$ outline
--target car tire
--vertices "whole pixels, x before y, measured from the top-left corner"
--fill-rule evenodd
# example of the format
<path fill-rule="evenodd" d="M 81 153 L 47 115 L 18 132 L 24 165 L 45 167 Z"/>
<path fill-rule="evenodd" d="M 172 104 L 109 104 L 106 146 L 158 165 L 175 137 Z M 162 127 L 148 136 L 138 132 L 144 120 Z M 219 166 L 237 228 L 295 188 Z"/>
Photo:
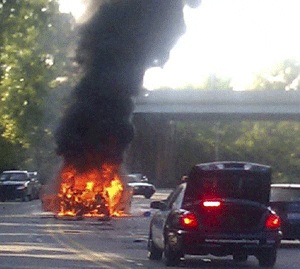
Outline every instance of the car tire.
<path fill-rule="evenodd" d="M 1 193 L 0 196 L 0 200 L 1 202 L 5 202 L 6 198 L 5 194 L 3 193 Z"/>
<path fill-rule="evenodd" d="M 258 257 L 259 265 L 261 267 L 273 267 L 275 265 L 277 256 L 277 249 L 275 248 L 271 248 L 273 249 L 261 250 L 261 251 Z"/>
<path fill-rule="evenodd" d="M 148 258 L 151 260 L 161 260 L 162 258 L 163 251 L 158 248 L 155 244 L 152 239 L 152 235 L 150 234 L 149 233 L 148 244 Z"/>
<path fill-rule="evenodd" d="M 164 253 L 166 261 L 165 262 L 166 266 L 171 267 L 177 266 L 180 262 L 181 257 L 183 257 L 182 253 L 181 253 L 178 251 L 174 251 L 170 246 L 167 240 L 166 239 L 165 249 Z"/>
<path fill-rule="evenodd" d="M 233 254 L 233 260 L 236 262 L 246 262 L 248 258 L 248 255 L 243 253 L 237 253 Z"/>
<path fill-rule="evenodd" d="M 22 202 L 26 202 L 31 201 L 31 196 L 29 195 L 24 194 L 24 196 L 22 198 Z"/>
<path fill-rule="evenodd" d="M 144 197 L 147 199 L 150 199 L 152 195 L 152 193 L 145 193 Z"/>

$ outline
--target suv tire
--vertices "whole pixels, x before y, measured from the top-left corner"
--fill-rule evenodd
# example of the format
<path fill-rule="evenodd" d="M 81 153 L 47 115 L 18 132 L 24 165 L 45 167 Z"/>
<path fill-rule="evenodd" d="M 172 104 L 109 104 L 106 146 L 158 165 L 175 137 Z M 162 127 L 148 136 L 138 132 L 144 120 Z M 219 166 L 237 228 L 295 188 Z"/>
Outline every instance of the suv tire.
<path fill-rule="evenodd" d="M 24 194 L 24 196 L 22 198 L 22 202 L 26 202 L 31 201 L 31 195 Z"/>
<path fill-rule="evenodd" d="M 154 243 L 152 239 L 152 235 L 150 233 L 148 241 L 148 251 L 149 249 L 148 258 L 151 260 L 161 260 L 162 258 L 163 251 L 160 250 Z"/>
<path fill-rule="evenodd" d="M 277 256 L 277 250 L 276 248 L 272 248 L 272 249 L 261 250 L 261 251 L 258 257 L 259 265 L 261 267 L 273 267 L 275 264 Z"/>
<path fill-rule="evenodd" d="M 152 195 L 151 193 L 147 193 L 143 196 L 147 199 L 150 199 Z"/>
<path fill-rule="evenodd" d="M 166 260 L 166 266 L 171 267 L 177 266 L 180 262 L 180 258 L 184 255 L 178 251 L 174 251 L 170 246 L 168 241 L 166 239 L 165 249 L 164 253 Z"/>
<path fill-rule="evenodd" d="M 146 189 L 144 195 L 144 196 L 146 199 L 150 199 L 153 194 L 153 193 L 150 189 Z"/>

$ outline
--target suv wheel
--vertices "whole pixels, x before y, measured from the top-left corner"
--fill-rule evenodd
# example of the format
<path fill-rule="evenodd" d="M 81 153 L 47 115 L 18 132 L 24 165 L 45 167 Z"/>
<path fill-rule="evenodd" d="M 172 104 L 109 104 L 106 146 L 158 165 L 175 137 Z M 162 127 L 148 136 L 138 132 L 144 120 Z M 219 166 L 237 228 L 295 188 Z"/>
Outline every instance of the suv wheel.
<path fill-rule="evenodd" d="M 162 258 L 163 251 L 160 250 L 154 243 L 152 239 L 152 235 L 150 233 L 148 241 L 148 251 L 149 249 L 148 258 L 151 260 L 161 260 Z"/>
<path fill-rule="evenodd" d="M 237 262 L 246 262 L 248 258 L 248 255 L 244 253 L 237 253 L 233 254 L 233 260 Z"/>
<path fill-rule="evenodd" d="M 259 265 L 261 267 L 273 267 L 275 264 L 277 256 L 277 252 L 276 248 L 272 248 L 272 249 L 261 250 L 261 251 L 258 257 Z"/>
<path fill-rule="evenodd" d="M 177 266 L 179 264 L 180 260 L 180 258 L 184 255 L 178 251 L 172 250 L 172 248 L 170 246 L 168 241 L 166 240 L 165 248 L 165 252 L 164 252 L 166 260 L 166 266 Z"/>
<path fill-rule="evenodd" d="M 22 198 L 22 202 L 26 202 L 31 201 L 31 196 L 29 195 L 24 194 L 24 196 Z"/>
<path fill-rule="evenodd" d="M 4 194 L 0 195 L 0 200 L 1 202 L 5 202 L 6 200 L 6 198 Z"/>
<path fill-rule="evenodd" d="M 143 196 L 147 199 L 150 199 L 152 195 L 151 193 L 147 193 Z"/>
<path fill-rule="evenodd" d="M 146 189 L 144 195 L 144 196 L 146 199 L 150 199 L 153 194 L 153 193 L 150 189 Z"/>

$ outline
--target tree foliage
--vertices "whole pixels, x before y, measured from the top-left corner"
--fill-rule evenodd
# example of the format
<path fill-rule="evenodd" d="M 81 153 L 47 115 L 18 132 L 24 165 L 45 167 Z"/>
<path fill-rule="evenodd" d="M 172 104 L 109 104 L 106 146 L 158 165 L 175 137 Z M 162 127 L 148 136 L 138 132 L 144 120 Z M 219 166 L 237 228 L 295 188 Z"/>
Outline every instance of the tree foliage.
<path fill-rule="evenodd" d="M 127 165 L 131 172 L 140 172 L 146 174 L 157 186 L 166 187 L 174 186 L 175 182 L 180 180 L 181 177 L 188 174 L 192 166 L 198 163 L 218 161 L 244 161 L 264 164 L 272 166 L 273 172 L 273 182 L 292 182 L 299 183 L 300 157 L 300 123 L 291 121 L 240 121 L 236 120 L 212 121 L 182 120 L 168 120 L 167 118 L 150 115 L 139 115 L 134 118 L 137 134 L 128 152 Z"/>
<path fill-rule="evenodd" d="M 265 69 L 255 75 L 252 85 L 250 86 L 250 90 L 273 90 L 277 91 L 292 90 L 300 90 L 300 64 L 294 59 L 285 59 L 287 60 L 280 61 L 274 64 L 267 69 Z"/>
<path fill-rule="evenodd" d="M 203 91 L 204 90 L 211 90 L 215 91 L 215 90 L 219 91 L 226 90 L 231 90 L 233 89 L 231 83 L 231 78 L 226 77 L 218 76 L 214 73 L 213 72 L 210 76 L 206 77 L 202 84 Z"/>
<path fill-rule="evenodd" d="M 190 166 L 197 163 L 214 161 L 218 160 L 223 161 L 244 161 L 255 162 L 270 165 L 273 170 L 273 182 L 299 182 L 298 176 L 300 168 L 300 123 L 296 122 L 282 121 L 277 122 L 259 121 L 228 121 L 226 122 L 204 122 L 200 123 L 196 122 L 179 122 L 177 125 L 178 131 L 177 158 L 177 177 L 188 172 Z"/>
<path fill-rule="evenodd" d="M 72 16 L 59 13 L 58 2 L 51 0 L 0 0 L 0 72 L 0 151 L 8 152 L 6 160 L 11 157 L 12 164 L 17 161 L 18 167 L 27 162 L 28 151 L 33 150 L 36 144 L 47 141 L 52 132 L 46 126 L 50 124 L 45 122 L 51 104 L 48 103 L 50 97 L 57 89 L 56 77 L 67 76 L 71 69 L 68 54 L 69 43 L 74 39 L 72 31 Z M 8 169 L 7 160 L 0 162 L 0 169 Z M 9 154 L 18 147 L 18 158 Z M 23 152 L 23 159 L 20 157 Z"/>

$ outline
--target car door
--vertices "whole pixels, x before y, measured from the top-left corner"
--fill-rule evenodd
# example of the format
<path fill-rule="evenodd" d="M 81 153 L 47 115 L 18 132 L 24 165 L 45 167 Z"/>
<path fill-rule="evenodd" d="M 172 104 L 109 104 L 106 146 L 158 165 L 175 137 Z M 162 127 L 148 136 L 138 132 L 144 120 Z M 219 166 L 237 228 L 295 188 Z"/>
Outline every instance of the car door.
<path fill-rule="evenodd" d="M 180 208 L 181 204 L 182 204 L 183 196 L 185 188 L 185 183 L 180 185 L 169 195 L 169 196 L 165 202 L 165 207 L 162 207 L 155 215 L 152 221 L 151 227 L 152 237 L 153 240 L 157 246 L 163 249 L 164 247 L 164 230 L 167 219 L 169 215 L 172 210 Z"/>
<path fill-rule="evenodd" d="M 32 200 L 34 197 L 34 183 L 35 185 L 33 178 L 31 178 L 28 174 L 27 177 L 26 181 L 28 182 L 27 185 L 27 195 L 29 195 Z"/>

